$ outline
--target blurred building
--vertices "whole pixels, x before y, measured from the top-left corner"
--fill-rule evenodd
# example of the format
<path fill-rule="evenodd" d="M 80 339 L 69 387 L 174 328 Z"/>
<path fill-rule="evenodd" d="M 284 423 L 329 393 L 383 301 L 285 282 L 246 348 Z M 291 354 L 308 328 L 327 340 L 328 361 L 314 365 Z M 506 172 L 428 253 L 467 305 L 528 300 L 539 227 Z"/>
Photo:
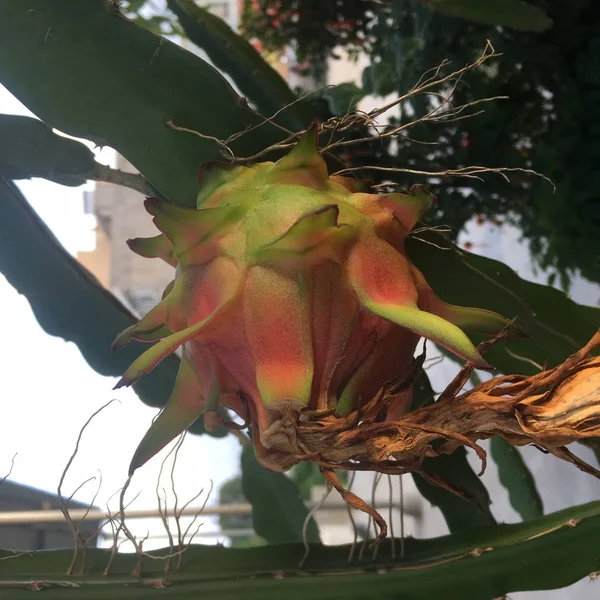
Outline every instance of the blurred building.
<path fill-rule="evenodd" d="M 78 252 L 77 259 L 94 274 L 102 284 L 114 293 L 137 314 L 143 315 L 159 301 L 165 286 L 173 279 L 173 269 L 160 260 L 151 260 L 141 257 L 130 250 L 126 243 L 128 239 L 138 237 L 150 237 L 158 234 L 150 216 L 144 209 L 142 194 L 129 188 L 98 182 L 94 191 L 84 193 L 84 209 L 87 214 L 94 215 L 96 219 L 95 236 L 95 248 L 87 252 Z M 133 167 L 124 159 L 117 154 L 115 168 L 127 171 L 134 171 Z"/>
<path fill-rule="evenodd" d="M 24 552 L 45 549 L 74 547 L 73 531 L 68 523 L 63 520 L 59 522 L 39 522 L 28 524 L 19 523 L 11 524 L 0 524 L 0 548 Z M 28 486 L 22 485 L 6 480 L 0 486 L 0 513 L 13 512 L 48 510 L 58 510 L 61 506 L 57 496 Z M 88 540 L 88 546 L 96 547 L 100 522 L 87 520 L 80 525 L 80 533 L 82 537 Z M 70 509 L 87 509 L 88 505 L 71 500 L 64 503 Z"/>

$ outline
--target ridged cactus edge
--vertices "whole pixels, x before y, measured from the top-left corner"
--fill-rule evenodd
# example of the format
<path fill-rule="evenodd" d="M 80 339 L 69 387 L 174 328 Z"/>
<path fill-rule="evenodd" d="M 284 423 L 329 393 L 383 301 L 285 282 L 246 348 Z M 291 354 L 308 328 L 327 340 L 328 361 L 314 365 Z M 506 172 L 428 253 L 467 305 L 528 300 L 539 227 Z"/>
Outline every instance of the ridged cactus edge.
<path fill-rule="evenodd" d="M 336 600 L 366 598 L 376 589 L 378 599 L 429 600 L 437 596 L 452 600 L 490 600 L 515 591 L 553 589 L 566 586 L 584 577 L 597 578 L 600 562 L 597 540 L 600 533 L 600 502 L 595 502 L 555 513 L 526 523 L 500 526 L 426 540 L 408 538 L 404 542 L 404 556 L 400 557 L 400 540 L 386 541 L 379 546 L 376 560 L 371 560 L 371 551 L 366 552 L 362 561 L 349 560 L 350 546 L 327 547 L 313 544 L 305 564 L 299 566 L 305 550 L 302 544 L 276 545 L 235 550 L 221 546 L 191 546 L 185 551 L 181 571 L 164 572 L 164 561 L 143 558 L 140 577 L 131 575 L 140 562 L 136 554 L 118 554 L 108 575 L 102 575 L 111 554 L 108 550 L 88 549 L 84 574 L 68 577 L 64 575 L 73 553 L 67 550 L 43 551 L 18 555 L 5 551 L 0 552 L 0 593 L 5 600 L 17 600 L 32 597 L 32 591 L 43 591 L 42 598 L 49 600 L 71 598 L 109 598 L 120 599 L 158 597 L 176 598 L 221 597 L 228 600 L 257 597 L 267 600 L 282 598 L 299 599 L 317 593 L 319 598 Z M 167 551 L 149 553 L 157 557 Z"/>

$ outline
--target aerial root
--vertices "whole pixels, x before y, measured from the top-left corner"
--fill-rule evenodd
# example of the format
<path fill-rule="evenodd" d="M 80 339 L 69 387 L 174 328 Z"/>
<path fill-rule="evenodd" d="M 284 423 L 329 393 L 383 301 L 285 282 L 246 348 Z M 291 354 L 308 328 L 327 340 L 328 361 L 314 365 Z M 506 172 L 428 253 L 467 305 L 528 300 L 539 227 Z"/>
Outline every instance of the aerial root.
<path fill-rule="evenodd" d="M 462 84 L 464 76 L 500 55 L 488 40 L 484 49 L 477 59 L 462 68 L 446 73 L 451 61 L 444 60 L 436 67 L 425 72 L 410 90 L 384 105 L 369 111 L 351 109 L 344 115 L 331 117 L 317 124 L 320 139 L 326 140 L 319 151 L 346 167 L 332 174 L 336 175 L 353 174 L 360 171 L 376 171 L 388 173 L 390 177 L 406 174 L 432 178 L 457 177 L 480 180 L 484 174 L 497 174 L 509 183 L 510 175 L 515 173 L 542 178 L 554 186 L 551 180 L 537 172 L 527 168 L 490 167 L 477 165 L 439 171 L 430 171 L 399 167 L 389 167 L 378 165 L 347 166 L 343 158 L 343 153 L 348 147 L 379 140 L 396 138 L 403 136 L 416 143 L 429 143 L 411 139 L 407 133 L 418 124 L 428 123 L 439 125 L 448 125 L 483 114 L 485 104 L 508 99 L 505 95 L 482 98 L 463 104 L 454 105 L 454 97 L 458 86 Z M 223 160 L 228 163 L 241 165 L 253 163 L 275 153 L 291 149 L 309 129 L 294 132 L 277 123 L 276 118 L 282 113 L 313 94 L 320 93 L 333 86 L 326 86 L 298 98 L 268 117 L 260 116 L 259 122 L 222 139 L 188 128 L 182 123 L 175 123 L 171 118 L 164 121 L 168 127 L 183 134 L 192 135 L 214 142 Z M 235 154 L 231 144 L 242 137 L 267 124 L 275 127 L 282 132 L 283 138 L 252 155 L 243 157 Z M 408 104 L 418 96 L 427 96 L 434 99 L 434 106 L 427 112 L 397 126 L 393 126 L 377 121 L 389 111 Z M 397 187 L 399 183 L 392 181 L 375 185 L 374 189 Z M 348 134 L 359 131 L 358 137 Z"/>

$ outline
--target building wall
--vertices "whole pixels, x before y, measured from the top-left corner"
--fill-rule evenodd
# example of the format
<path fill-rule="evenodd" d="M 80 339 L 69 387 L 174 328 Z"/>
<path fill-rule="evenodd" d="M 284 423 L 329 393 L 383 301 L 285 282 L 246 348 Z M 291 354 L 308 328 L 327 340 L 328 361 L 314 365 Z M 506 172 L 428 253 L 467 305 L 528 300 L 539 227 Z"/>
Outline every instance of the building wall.
<path fill-rule="evenodd" d="M 62 521 L 53 523 L 47 523 L 0 525 L 0 548 L 23 552 L 27 552 L 41 549 L 64 548 L 73 547 L 74 543 L 73 531 L 68 523 Z M 32 487 L 18 484 L 8 480 L 1 483 L 0 490 L 0 512 L 39 510 L 57 510 L 61 506 L 57 496 Z M 95 547 L 97 542 L 99 522 L 90 520 L 82 523 L 80 529 L 81 536 L 87 539 L 89 547 Z M 88 509 L 87 505 L 73 501 L 66 501 L 66 506 L 71 509 Z"/>
<path fill-rule="evenodd" d="M 142 194 L 129 188 L 98 182 L 93 198 L 93 209 L 97 219 L 96 238 L 96 248 L 90 252 L 78 253 L 78 259 L 105 285 L 117 294 L 139 314 L 144 314 L 159 301 L 166 285 L 173 279 L 174 269 L 159 259 L 149 259 L 141 257 L 130 250 L 126 243 L 128 239 L 139 237 L 151 237 L 159 234 L 150 215 L 145 211 Z M 117 156 L 116 167 L 123 170 L 133 172 L 133 168 L 124 158 Z"/>
<path fill-rule="evenodd" d="M 111 242 L 101 225 L 97 224 L 94 230 L 95 242 L 95 248 L 90 251 L 81 251 L 77 253 L 77 258 L 81 264 L 93 274 L 105 288 L 110 289 L 111 285 L 111 257 L 112 251 Z"/>

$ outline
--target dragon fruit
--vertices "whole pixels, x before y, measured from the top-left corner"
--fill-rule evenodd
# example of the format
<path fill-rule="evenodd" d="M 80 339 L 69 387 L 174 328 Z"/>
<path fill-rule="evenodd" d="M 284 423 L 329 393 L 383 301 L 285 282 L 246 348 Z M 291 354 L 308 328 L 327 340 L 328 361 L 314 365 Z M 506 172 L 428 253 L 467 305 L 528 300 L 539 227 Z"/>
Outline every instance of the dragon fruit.
<path fill-rule="evenodd" d="M 182 351 L 180 367 L 172 394 L 140 444 L 131 462 L 131 473 L 204 414 L 208 426 L 218 424 L 224 406 L 249 421 L 257 457 L 269 468 L 283 470 L 293 464 L 298 451 L 293 422 L 302 410 L 325 411 L 345 417 L 372 401 L 384 385 L 408 370 L 420 337 L 426 338 L 481 368 L 489 367 L 464 332 L 498 333 L 508 321 L 491 311 L 449 305 L 439 299 L 404 252 L 404 239 L 436 200 L 423 186 L 414 185 L 408 193 L 370 194 L 365 183 L 352 177 L 330 176 L 318 148 L 317 129 L 314 125 L 288 154 L 276 162 L 264 162 L 249 166 L 210 163 L 203 166 L 196 209 L 185 208 L 152 196 L 144 203 L 161 234 L 153 238 L 129 240 L 130 249 L 145 257 L 159 257 L 177 269 L 174 280 L 166 289 L 159 304 L 115 340 L 114 350 L 130 341 L 157 342 L 133 363 L 116 386 L 131 385 L 179 347 Z M 400 415 L 406 407 L 406 395 L 389 408 L 388 419 Z"/>

